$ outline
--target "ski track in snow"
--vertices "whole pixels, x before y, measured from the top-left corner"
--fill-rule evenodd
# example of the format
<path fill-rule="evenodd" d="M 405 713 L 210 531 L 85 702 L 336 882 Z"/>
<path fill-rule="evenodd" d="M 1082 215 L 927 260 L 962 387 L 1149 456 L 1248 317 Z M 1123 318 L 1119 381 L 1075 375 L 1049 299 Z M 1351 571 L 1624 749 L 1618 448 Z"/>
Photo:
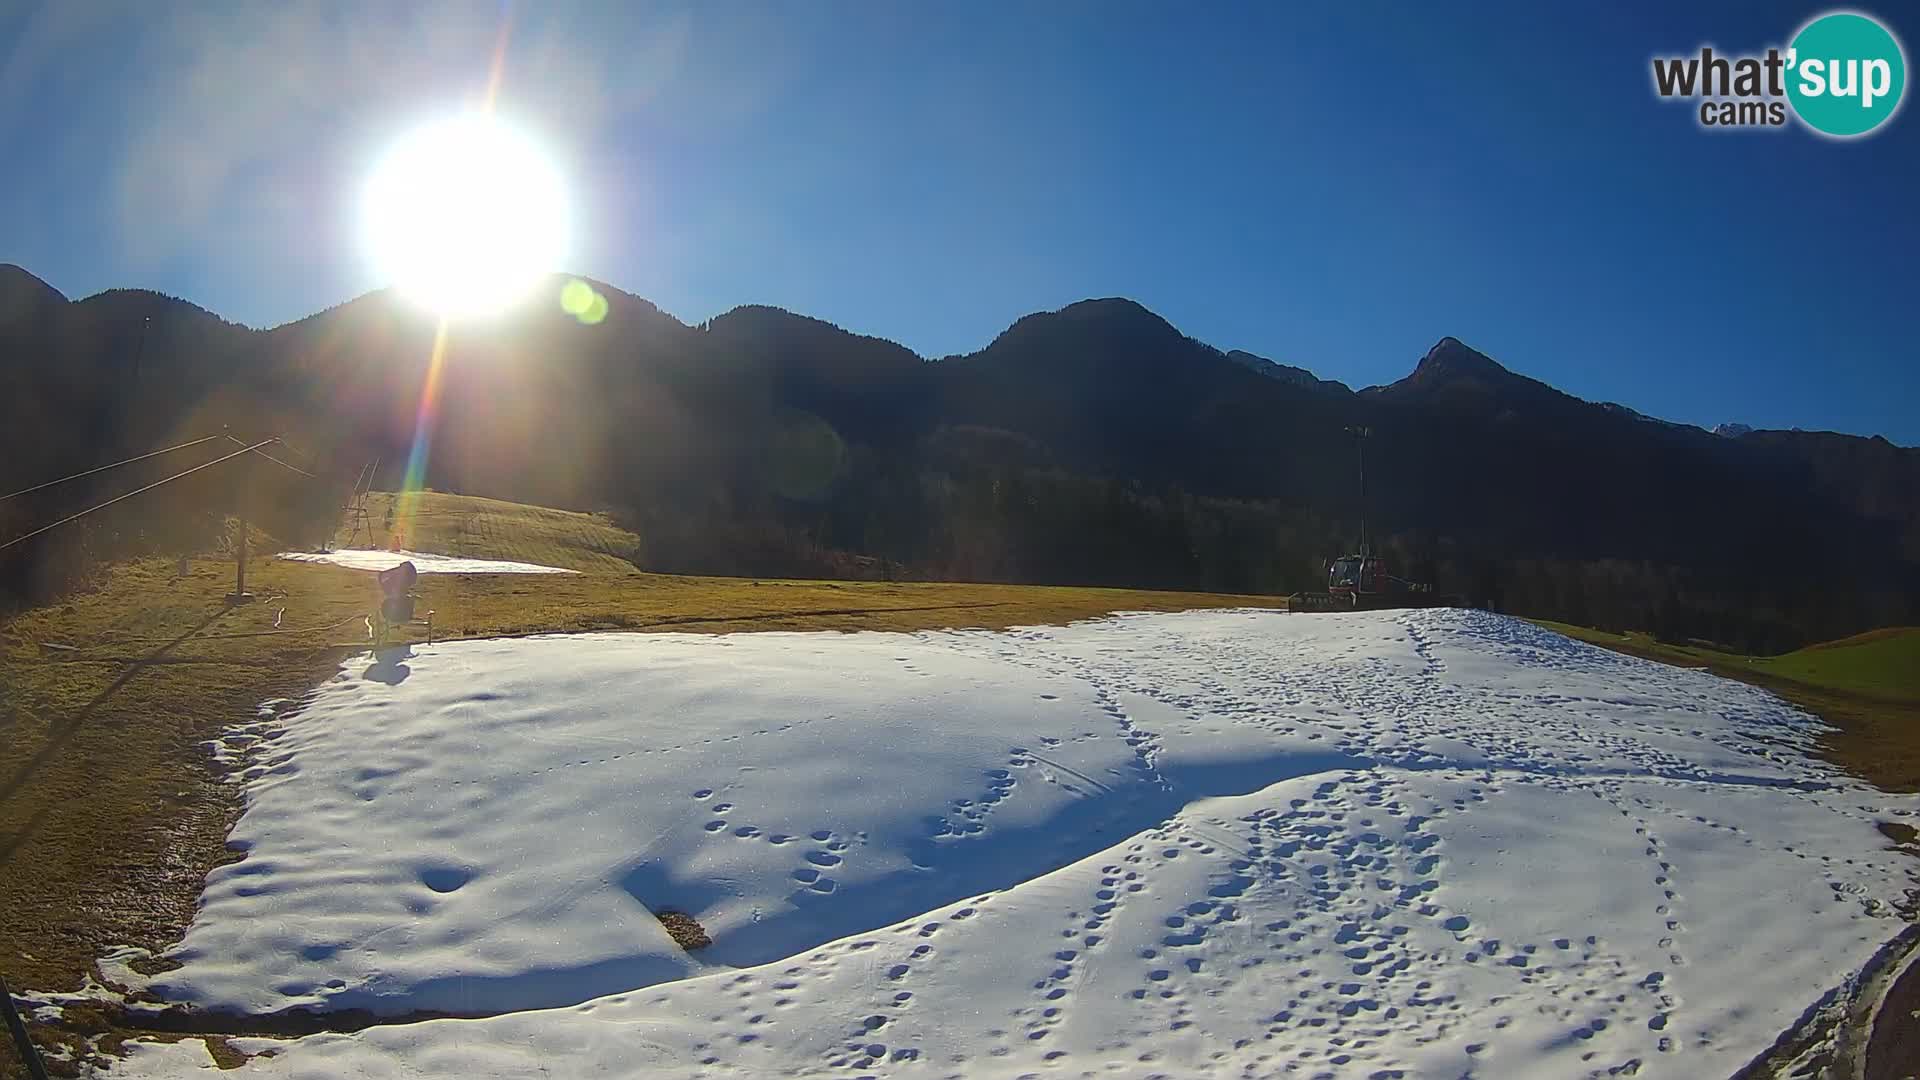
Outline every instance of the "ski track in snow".
<path fill-rule="evenodd" d="M 1874 822 L 1914 815 L 1920 801 L 1863 787 L 1808 755 L 1818 724 L 1756 688 L 1621 656 L 1501 616 L 1452 610 L 1304 616 L 1236 611 L 1124 616 L 1062 628 L 912 634 L 592 635 L 444 644 L 346 668 L 282 722 L 277 701 L 214 750 L 245 762 L 250 807 L 233 835 L 248 857 L 211 874 L 198 918 L 155 987 L 171 1000 L 252 1012 L 297 1007 L 498 1014 L 296 1040 L 237 1039 L 261 1076 L 737 1075 L 1535 1077 L 1730 1075 L 1902 929 L 1891 908 L 1913 882 Z M 202 1076 L 206 1050 L 189 1042 L 139 1045 L 125 1073 Z M 648 909 L 695 913 L 716 943 L 690 957 L 669 942 Z"/>

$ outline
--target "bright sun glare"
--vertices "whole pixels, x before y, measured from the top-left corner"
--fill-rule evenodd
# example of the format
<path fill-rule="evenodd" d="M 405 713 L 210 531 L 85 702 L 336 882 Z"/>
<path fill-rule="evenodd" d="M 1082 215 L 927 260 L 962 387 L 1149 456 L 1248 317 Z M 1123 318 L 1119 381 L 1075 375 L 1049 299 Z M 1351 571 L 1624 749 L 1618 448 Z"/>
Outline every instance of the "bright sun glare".
<path fill-rule="evenodd" d="M 446 315 L 475 315 L 496 311 L 525 294 L 540 276 L 556 269 L 565 252 L 567 221 L 565 193 L 558 173 L 531 141 L 489 117 L 470 114 L 415 132 L 398 142 L 376 167 L 366 191 L 364 218 L 367 245 L 380 272 L 410 296 Z"/>

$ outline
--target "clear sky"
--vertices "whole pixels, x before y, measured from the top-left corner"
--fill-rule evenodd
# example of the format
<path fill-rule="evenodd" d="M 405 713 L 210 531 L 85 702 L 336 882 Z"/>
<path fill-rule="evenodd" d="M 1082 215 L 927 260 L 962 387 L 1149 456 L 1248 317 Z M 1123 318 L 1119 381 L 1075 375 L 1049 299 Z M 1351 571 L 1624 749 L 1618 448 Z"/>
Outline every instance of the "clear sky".
<path fill-rule="evenodd" d="M 101 4 L 13 2 L 0 7 L 0 261 L 17 261 L 73 297 L 121 285 L 168 291 L 251 326 L 284 323 L 382 284 L 362 252 L 354 216 L 369 164 L 399 131 L 478 99 L 503 22 L 509 26 L 500 107 L 548 147 L 572 186 L 576 227 L 569 264 L 696 322 L 743 303 L 771 303 L 897 340 L 930 357 L 980 348 L 1017 316 L 1091 296 L 1132 296 L 1198 339 L 1291 362 L 1357 386 L 1400 378 L 1438 337 L 1452 333 L 1511 367 L 1577 394 L 1683 422 L 1840 429 L 1920 445 L 1920 114 L 1909 106 L 1875 137 L 1840 144 L 1799 129 L 1708 132 L 1689 106 L 1653 96 L 1649 57 L 1782 45 L 1822 4 L 1471 4 L 892 3 L 750 4 Z M 1920 10 L 1890 4 L 1878 11 L 1898 34 L 1920 35 Z"/>

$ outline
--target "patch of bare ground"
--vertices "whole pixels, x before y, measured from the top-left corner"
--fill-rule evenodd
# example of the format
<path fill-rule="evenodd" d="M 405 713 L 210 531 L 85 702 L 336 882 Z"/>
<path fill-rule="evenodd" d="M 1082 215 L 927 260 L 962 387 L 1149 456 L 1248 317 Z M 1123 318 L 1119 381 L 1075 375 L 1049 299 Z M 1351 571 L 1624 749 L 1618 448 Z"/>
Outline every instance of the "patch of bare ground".
<path fill-rule="evenodd" d="M 657 918 L 672 939 L 684 950 L 689 952 L 704 948 L 712 944 L 710 937 L 695 919 L 684 913 L 671 910 L 664 910 L 657 913 Z"/>

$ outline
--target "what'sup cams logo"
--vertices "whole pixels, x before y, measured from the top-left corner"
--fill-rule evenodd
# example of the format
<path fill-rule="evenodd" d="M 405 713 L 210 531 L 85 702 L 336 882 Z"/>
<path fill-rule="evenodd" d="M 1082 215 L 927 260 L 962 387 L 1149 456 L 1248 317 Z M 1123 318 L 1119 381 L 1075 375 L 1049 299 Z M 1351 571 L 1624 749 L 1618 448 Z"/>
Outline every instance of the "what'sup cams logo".
<path fill-rule="evenodd" d="M 1792 115 L 1812 130 L 1828 137 L 1849 138 L 1866 135 L 1883 127 L 1899 109 L 1905 89 L 1905 57 L 1900 43 L 1884 24 L 1864 14 L 1846 11 L 1823 14 L 1804 25 L 1784 50 L 1770 46 L 1763 55 L 1725 56 L 1703 46 L 1697 55 L 1652 58 L 1653 87 L 1660 98 L 1696 99 L 1698 123 L 1707 128 L 1782 127 Z"/>

